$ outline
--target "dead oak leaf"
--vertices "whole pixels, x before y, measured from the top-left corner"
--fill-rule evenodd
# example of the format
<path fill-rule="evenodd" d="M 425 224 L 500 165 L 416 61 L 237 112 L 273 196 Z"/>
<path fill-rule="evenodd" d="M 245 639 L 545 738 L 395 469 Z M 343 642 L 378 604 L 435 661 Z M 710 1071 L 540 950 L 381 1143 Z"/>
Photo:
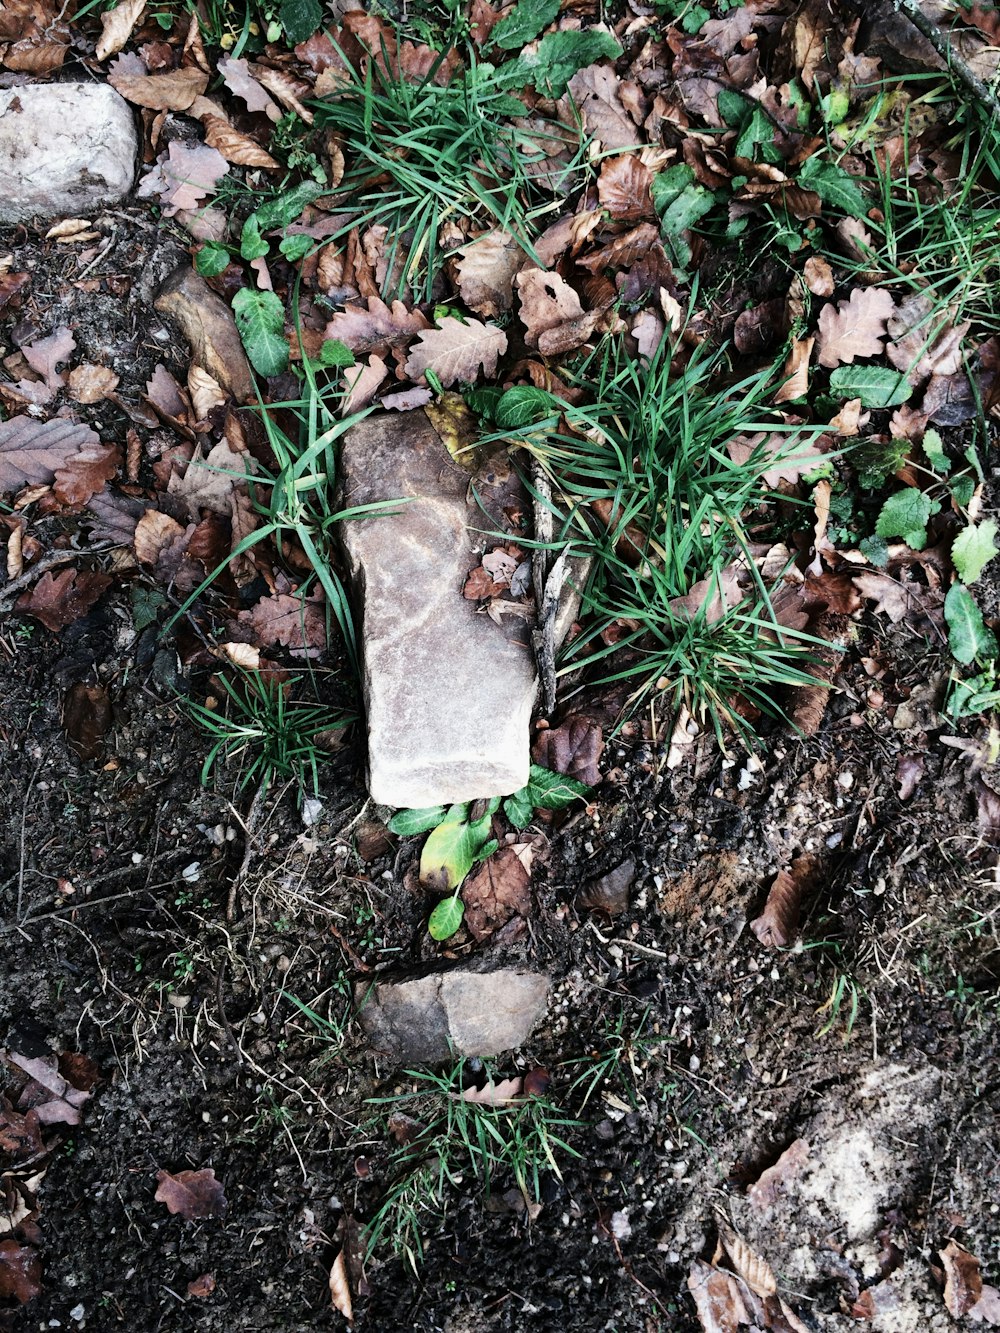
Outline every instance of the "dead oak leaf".
<path fill-rule="evenodd" d="M 818 363 L 827 368 L 853 363 L 856 358 L 877 356 L 883 352 L 887 323 L 895 308 L 891 294 L 882 288 L 871 287 L 852 290 L 849 300 L 825 305 L 820 313 L 818 324 Z"/>
<path fill-rule="evenodd" d="M 876 603 L 873 613 L 886 615 L 893 624 L 897 624 L 907 617 L 917 618 L 928 613 L 930 608 L 927 601 L 929 591 L 918 584 L 902 582 L 885 573 L 865 571 L 854 575 L 853 580 L 858 590 L 865 599 Z"/>
<path fill-rule="evenodd" d="M 510 310 L 513 300 L 513 284 L 515 276 L 526 261 L 523 253 L 511 234 L 503 230 L 495 229 L 480 236 L 460 248 L 454 267 L 462 300 L 469 309 L 488 318 L 493 318 Z"/>
<path fill-rule="evenodd" d="M 0 422 L 0 494 L 14 492 L 26 485 L 50 484 L 59 469 L 65 468 L 71 459 L 82 450 L 100 444 L 98 437 L 89 427 L 61 418 L 40 422 L 26 415 Z"/>
<path fill-rule="evenodd" d="M 231 508 L 231 497 L 234 487 L 244 481 L 247 470 L 246 456 L 232 449 L 225 439 L 215 445 L 203 459 L 199 452 L 191 459 L 182 477 L 172 472 L 166 491 L 181 501 L 191 521 L 199 521 L 202 509 L 229 516 Z"/>
<path fill-rule="evenodd" d="M 944 1300 L 947 1310 L 953 1317 L 958 1318 L 964 1315 L 979 1302 L 983 1291 L 983 1282 L 978 1258 L 952 1240 L 939 1254 L 944 1267 L 945 1277 Z"/>
<path fill-rule="evenodd" d="M 238 620 L 255 634 L 260 644 L 267 646 L 280 644 L 291 649 L 315 653 L 327 647 L 325 602 L 319 597 L 302 598 L 291 594 L 278 594 L 261 599 L 253 608 L 239 613 Z"/>
<path fill-rule="evenodd" d="M 791 1185 L 802 1172 L 809 1160 L 810 1144 L 806 1139 L 798 1138 L 785 1149 L 774 1164 L 766 1168 L 747 1191 L 747 1200 L 757 1213 L 765 1213 L 787 1194 Z"/>
<path fill-rule="evenodd" d="M 182 112 L 189 109 L 197 97 L 205 93 L 208 83 L 208 75 L 200 69 L 192 67 L 176 69 L 164 73 L 146 74 L 126 72 L 117 61 L 116 66 L 108 72 L 108 82 L 127 100 L 138 106 L 157 111 L 173 111 Z"/>
<path fill-rule="evenodd" d="M 74 400 L 84 405 L 92 405 L 104 400 L 117 388 L 119 381 L 118 375 L 108 367 L 85 363 L 70 371 L 69 377 L 69 393 Z"/>
<path fill-rule="evenodd" d="M 333 316 L 324 330 L 324 338 L 342 341 L 355 355 L 375 352 L 384 353 L 390 347 L 408 343 L 418 334 L 430 328 L 429 322 L 421 312 L 409 310 L 403 302 L 397 300 L 388 305 L 375 295 L 367 298 L 367 309 L 352 304 Z"/>
<path fill-rule="evenodd" d="M 62 570 L 57 576 L 46 571 L 31 590 L 22 594 L 15 605 L 20 614 L 29 615 L 38 620 L 55 634 L 87 613 L 113 581 L 110 576 L 95 571 L 70 569 Z"/>
<path fill-rule="evenodd" d="M 593 331 L 601 312 L 585 312 L 576 291 L 559 275 L 536 268 L 523 269 L 517 276 L 516 281 L 520 304 L 520 316 L 525 328 L 525 343 L 530 348 L 539 350 L 545 355 L 555 355 L 582 345 Z"/>
<path fill-rule="evenodd" d="M 474 1086 L 465 1089 L 461 1095 L 461 1100 L 474 1104 L 491 1106 L 508 1105 L 520 1098 L 524 1090 L 524 1079 L 521 1075 L 495 1082 L 490 1078 L 482 1089 Z M 457 1099 L 459 1094 L 450 1094 Z"/>
<path fill-rule="evenodd" d="M 281 119 L 281 110 L 261 84 L 251 73 L 248 62 L 244 59 L 224 58 L 218 62 L 218 71 L 222 76 L 226 85 L 235 95 L 243 100 L 250 112 L 263 112 L 275 123 Z"/>
<path fill-rule="evenodd" d="M 620 80 L 611 62 L 601 62 L 580 70 L 568 83 L 568 92 L 572 105 L 565 96 L 560 100 L 559 113 L 565 123 L 576 126 L 580 118 L 587 133 L 606 149 L 623 149 L 641 146 L 643 135 L 625 112 L 620 96 Z"/>
<path fill-rule="evenodd" d="M 806 260 L 803 271 L 803 278 L 808 289 L 812 294 L 823 297 L 831 297 L 835 289 L 835 285 L 831 266 L 824 258 L 813 256 Z"/>
<path fill-rule="evenodd" d="M 183 1170 L 174 1174 L 161 1169 L 157 1174 L 158 1186 L 154 1196 L 155 1201 L 164 1203 L 171 1214 L 181 1216 L 188 1221 L 209 1218 L 219 1218 L 224 1215 L 227 1204 L 222 1185 L 216 1178 L 213 1167 L 196 1170 Z"/>
<path fill-rule="evenodd" d="M 637 155 L 625 154 L 605 161 L 597 182 L 598 200 L 616 221 L 636 222 L 654 215 L 650 191 L 653 174 Z"/>
<path fill-rule="evenodd" d="M 916 385 L 933 376 L 953 376 L 962 369 L 962 342 L 972 323 L 967 320 L 955 325 L 947 310 L 935 310 L 931 298 L 919 292 L 902 302 L 887 322 L 887 332 L 891 340 L 886 347 L 886 357 L 895 368 L 905 372 L 910 383 Z"/>
<path fill-rule="evenodd" d="M 803 398 L 807 395 L 809 384 L 809 363 L 815 339 L 811 336 L 803 339 L 793 339 L 789 351 L 784 368 L 785 379 L 776 392 L 774 402 L 778 404 Z"/>
<path fill-rule="evenodd" d="M 796 482 L 806 472 L 814 468 L 823 453 L 815 439 L 804 440 L 791 433 L 774 432 L 770 434 L 757 432 L 751 435 L 739 435 L 727 441 L 726 449 L 734 463 L 741 467 L 753 459 L 760 468 L 760 479 L 768 487 L 776 488 L 781 480 Z M 772 459 L 771 466 L 765 466 L 769 455 Z"/>
<path fill-rule="evenodd" d="M 116 445 L 103 444 L 95 439 L 86 444 L 55 472 L 53 483 L 53 496 L 60 506 L 75 511 L 80 509 L 105 488 L 106 484 L 116 475 L 121 462 L 121 451 Z"/>
<path fill-rule="evenodd" d="M 436 375 L 443 386 L 447 387 L 459 381 L 472 382 L 477 378 L 481 367 L 487 378 L 495 375 L 498 359 L 507 349 L 507 336 L 502 330 L 493 325 L 474 320 L 463 322 L 453 316 L 443 316 L 437 329 L 429 329 L 419 334 L 405 365 L 406 374 L 415 381 L 423 379 L 428 371 Z"/>
<path fill-rule="evenodd" d="M 158 197 L 166 217 L 174 216 L 180 211 L 197 209 L 205 196 L 216 189 L 219 179 L 229 171 L 229 165 L 223 155 L 213 148 L 200 144 L 185 144 L 175 140 L 170 143 L 166 154 L 160 156 L 157 164 L 144 180 L 136 193 L 141 197 Z"/>
<path fill-rule="evenodd" d="M 70 329 L 65 326 L 60 326 L 50 336 L 22 345 L 21 351 L 30 368 L 43 378 L 48 388 L 55 391 L 61 388 L 67 382 L 67 373 L 57 369 L 59 364 L 68 360 L 77 345 Z"/>
<path fill-rule="evenodd" d="M 483 566 L 479 565 L 470 572 L 463 589 L 463 596 L 469 600 L 486 600 L 500 595 L 503 591 L 503 585 L 496 583 L 488 572 Z"/>

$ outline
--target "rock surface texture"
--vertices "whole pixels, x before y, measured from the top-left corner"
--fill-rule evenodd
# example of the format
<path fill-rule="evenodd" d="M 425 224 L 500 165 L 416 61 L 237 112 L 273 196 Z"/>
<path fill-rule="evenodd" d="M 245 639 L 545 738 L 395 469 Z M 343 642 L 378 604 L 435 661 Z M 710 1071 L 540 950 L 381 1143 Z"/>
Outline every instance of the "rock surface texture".
<path fill-rule="evenodd" d="M 521 1046 L 546 1008 L 550 979 L 544 974 L 512 968 L 481 974 L 461 968 L 408 981 L 359 984 L 356 995 L 360 1019 L 374 1046 L 385 1051 L 401 1063 L 434 1063 L 453 1057 L 489 1057 Z"/>
<path fill-rule="evenodd" d="M 6 223 L 89 214 L 122 200 L 133 188 L 139 144 L 133 114 L 125 100 L 111 87 L 101 84 L 54 83 L 0 88 L 0 222 Z"/>
<path fill-rule="evenodd" d="M 346 521 L 340 528 L 360 617 L 364 691 L 367 711 L 369 787 L 375 801 L 395 807 L 425 807 L 511 793 L 526 784 L 529 770 L 529 727 L 537 679 L 530 644 L 530 627 L 522 618 L 497 625 L 461 595 L 466 577 L 476 563 L 475 542 L 493 523 L 471 496 L 471 474 L 455 463 L 427 415 L 422 410 L 370 416 L 347 434 L 342 453 L 343 503 L 350 506 L 407 498 L 394 514 Z"/>

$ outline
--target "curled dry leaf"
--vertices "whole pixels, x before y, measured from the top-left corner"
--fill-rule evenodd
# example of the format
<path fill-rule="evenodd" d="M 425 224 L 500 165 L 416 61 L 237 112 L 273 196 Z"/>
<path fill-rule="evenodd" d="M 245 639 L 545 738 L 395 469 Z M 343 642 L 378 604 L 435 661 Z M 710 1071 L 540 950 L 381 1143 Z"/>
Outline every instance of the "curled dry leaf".
<path fill-rule="evenodd" d="M 216 1281 L 214 1275 L 207 1273 L 201 1275 L 187 1284 L 187 1291 L 190 1296 L 201 1299 L 209 1297 L 215 1291 Z"/>
<path fill-rule="evenodd" d="M 25 1246 L 12 1239 L 0 1241 L 0 1299 L 13 1299 L 24 1306 L 41 1293 L 42 1264 L 37 1252 L 32 1246 Z"/>
<path fill-rule="evenodd" d="M 454 262 L 461 298 L 469 309 L 488 318 L 493 318 L 510 310 L 513 299 L 513 284 L 516 274 L 526 261 L 522 251 L 510 234 L 502 230 L 492 230 L 459 248 L 460 258 Z"/>
<path fill-rule="evenodd" d="M 760 916 L 749 923 L 751 929 L 765 947 L 789 947 L 797 933 L 801 901 L 804 886 L 814 871 L 813 858 L 801 857 L 793 861 L 789 869 L 779 871 L 769 890 L 763 911 Z"/>
<path fill-rule="evenodd" d="M 602 728 L 598 722 L 581 714 L 573 714 L 562 722 L 559 727 L 545 729 L 539 732 L 533 746 L 533 757 L 536 763 L 550 770 L 573 778 L 589 786 L 596 786 L 601 782 L 600 761 L 604 747 Z"/>
<path fill-rule="evenodd" d="M 621 914 L 628 909 L 631 890 L 636 874 L 635 861 L 630 858 L 600 877 L 588 881 L 576 896 L 575 903 L 578 908 L 613 917 Z"/>
<path fill-rule="evenodd" d="M 516 916 L 527 919 L 531 912 L 530 872 L 532 852 L 528 844 L 515 844 L 505 847 L 484 862 L 465 882 L 461 894 L 465 907 L 464 923 L 475 939 L 481 941 L 489 937 Z"/>
<path fill-rule="evenodd" d="M 329 1288 L 333 1307 L 349 1322 L 353 1322 L 353 1303 L 348 1278 L 345 1250 L 341 1250 L 334 1261 L 329 1274 Z"/>
<path fill-rule="evenodd" d="M 464 1090 L 461 1095 L 462 1100 L 474 1104 L 493 1106 L 507 1104 L 519 1098 L 524 1090 L 524 1079 L 520 1075 L 515 1077 L 501 1080 L 495 1083 L 490 1079 L 483 1088 L 470 1087 Z"/>
<path fill-rule="evenodd" d="M 803 275 L 806 286 L 812 294 L 823 297 L 832 296 L 835 288 L 832 270 L 828 262 L 824 258 L 813 256 L 806 260 Z"/>
<path fill-rule="evenodd" d="M 252 75 L 248 62 L 244 59 L 226 58 L 219 60 L 217 68 L 227 86 L 234 94 L 242 99 L 250 112 L 262 111 L 275 123 L 281 119 L 281 110 L 256 78 Z"/>
<path fill-rule="evenodd" d="M 777 1282 L 773 1271 L 767 1261 L 757 1254 L 743 1238 L 728 1227 L 720 1224 L 719 1230 L 720 1240 L 736 1273 L 756 1295 L 765 1298 L 775 1295 L 777 1291 Z"/>
<path fill-rule="evenodd" d="M 564 326 L 574 327 L 585 314 L 577 292 L 559 275 L 534 267 L 524 269 L 518 274 L 515 281 L 520 301 L 520 316 L 525 328 L 525 343 L 530 348 L 539 350 L 542 337 Z M 580 345 L 590 335 L 588 331 L 576 345 Z"/>
<path fill-rule="evenodd" d="M 980 1261 L 952 1239 L 939 1254 L 944 1267 L 945 1277 L 944 1300 L 946 1308 L 953 1317 L 958 1318 L 964 1315 L 979 1302 L 983 1291 L 983 1282 L 980 1270 Z"/>
<path fill-rule="evenodd" d="M 146 0 L 119 0 L 118 4 L 112 9 L 105 11 L 101 16 L 102 34 L 96 45 L 95 54 L 97 60 L 102 61 L 115 54 L 124 47 L 137 23 L 142 16 L 146 6 Z"/>
<path fill-rule="evenodd" d="M 157 1202 L 164 1203 L 171 1214 L 182 1216 L 187 1222 L 199 1219 L 223 1217 L 226 1209 L 226 1200 L 221 1183 L 217 1181 L 213 1167 L 196 1170 L 183 1170 L 174 1174 L 163 1170 L 158 1171 L 156 1177 L 158 1184 L 154 1197 Z"/>
<path fill-rule="evenodd" d="M 261 663 L 261 655 L 259 649 L 250 644 L 235 641 L 221 644 L 214 651 L 217 656 L 222 657 L 243 670 L 259 670 Z"/>
<path fill-rule="evenodd" d="M 786 378 L 776 393 L 774 401 L 778 404 L 803 398 L 807 395 L 809 384 L 809 363 L 815 338 L 811 336 L 805 339 L 793 339 L 786 361 L 783 373 Z"/>
<path fill-rule="evenodd" d="M 907 801 L 912 797 L 924 773 L 925 763 L 923 756 L 918 754 L 900 755 L 897 761 L 895 777 L 898 784 L 898 796 L 901 801 Z"/>
<path fill-rule="evenodd" d="M 207 113 L 201 118 L 205 131 L 205 140 L 208 146 L 220 153 L 225 160 L 232 164 L 277 171 L 281 164 L 248 135 L 236 130 L 224 118 Z"/>
<path fill-rule="evenodd" d="M 635 154 L 624 154 L 604 161 L 597 184 L 598 198 L 602 207 L 617 221 L 635 222 L 653 215 L 653 210 L 650 189 L 653 177 L 651 171 Z"/>
<path fill-rule="evenodd" d="M 89 363 L 83 363 L 71 371 L 69 377 L 69 394 L 78 402 L 85 405 L 92 405 L 105 399 L 118 387 L 119 377 L 110 368 Z"/>
<path fill-rule="evenodd" d="M 820 313 L 818 324 L 818 360 L 820 365 L 829 368 L 852 363 L 859 357 L 872 357 L 882 354 L 888 321 L 895 308 L 891 293 L 881 288 L 855 288 L 847 301 L 825 305 Z"/>
<path fill-rule="evenodd" d="M 189 67 L 158 74 L 138 74 L 116 69 L 109 71 L 108 82 L 127 100 L 138 106 L 158 111 L 185 111 L 189 109 L 197 97 L 205 93 L 208 82 L 208 75 L 200 69 Z"/>
<path fill-rule="evenodd" d="M 25 592 L 17 599 L 16 608 L 18 613 L 33 616 L 55 634 L 87 613 L 113 581 L 110 576 L 95 571 L 70 569 L 63 569 L 57 576 L 47 571 L 29 592 Z"/>
<path fill-rule="evenodd" d="M 787 1147 L 774 1164 L 763 1171 L 757 1180 L 748 1188 L 747 1198 L 754 1210 L 759 1213 L 765 1212 L 788 1193 L 789 1187 L 801 1173 L 809 1159 L 810 1146 L 807 1140 L 800 1138 Z"/>
<path fill-rule="evenodd" d="M 96 759 L 103 749 L 104 739 L 111 725 L 112 717 L 111 699 L 107 691 L 102 685 L 77 682 L 68 689 L 63 704 L 63 725 L 70 748 L 84 761 Z"/>

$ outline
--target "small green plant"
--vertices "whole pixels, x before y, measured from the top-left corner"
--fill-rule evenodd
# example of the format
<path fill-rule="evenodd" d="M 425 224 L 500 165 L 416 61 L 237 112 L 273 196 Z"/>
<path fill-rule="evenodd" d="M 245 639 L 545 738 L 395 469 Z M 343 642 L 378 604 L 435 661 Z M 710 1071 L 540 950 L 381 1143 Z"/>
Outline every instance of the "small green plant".
<path fill-rule="evenodd" d="M 817 1031 L 817 1037 L 827 1036 L 842 1019 L 844 1025 L 843 1041 L 845 1045 L 849 1042 L 859 1015 L 861 1000 L 865 993 L 863 989 L 854 978 L 845 972 L 836 971 L 828 998 L 815 1014 L 817 1018 L 828 1015 L 826 1021 Z"/>
<path fill-rule="evenodd" d="M 313 1024 L 321 1038 L 330 1046 L 328 1057 L 334 1055 L 343 1046 L 353 1014 L 353 1002 L 350 983 L 346 973 L 341 970 L 337 975 L 332 986 L 328 1017 L 323 1017 L 313 1006 L 309 1005 L 290 992 L 282 990 L 278 993 L 291 1004 Z"/>
<path fill-rule="evenodd" d="M 423 1254 L 423 1238 L 429 1227 L 440 1225 L 452 1190 L 470 1174 L 485 1196 L 505 1177 L 511 1178 L 528 1206 L 539 1197 L 542 1174 L 549 1171 L 561 1178 L 559 1156 L 579 1156 L 565 1136 L 583 1123 L 563 1113 L 549 1096 L 518 1093 L 492 1101 L 485 1097 L 472 1101 L 465 1094 L 469 1077 L 462 1060 L 449 1072 L 406 1071 L 414 1090 L 394 1097 L 373 1099 L 372 1103 L 385 1109 L 387 1120 L 392 1113 L 404 1112 L 415 1126 L 415 1137 L 394 1151 L 387 1166 L 391 1182 L 368 1228 L 370 1254 L 384 1241 L 416 1271 Z M 487 1065 L 487 1088 L 503 1089 Z"/>
<path fill-rule="evenodd" d="M 182 700 L 183 708 L 215 739 L 202 766 L 201 781 L 206 784 L 218 760 L 242 763 L 241 790 L 252 783 L 267 788 L 277 777 L 294 781 L 300 797 L 318 794 L 320 766 L 330 758 L 322 743 L 333 731 L 347 724 L 352 718 L 333 718 L 327 705 L 290 702 L 285 686 L 242 673 L 237 683 L 221 678 L 229 712 L 221 713 L 190 700 Z"/>

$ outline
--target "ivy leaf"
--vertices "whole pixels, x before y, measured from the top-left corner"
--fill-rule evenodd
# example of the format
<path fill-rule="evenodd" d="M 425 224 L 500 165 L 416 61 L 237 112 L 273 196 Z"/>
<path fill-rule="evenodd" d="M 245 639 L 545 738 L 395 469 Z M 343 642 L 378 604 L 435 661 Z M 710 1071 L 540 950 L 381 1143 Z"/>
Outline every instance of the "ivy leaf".
<path fill-rule="evenodd" d="M 860 398 L 863 408 L 880 409 L 901 405 L 912 395 L 913 389 L 903 374 L 885 367 L 848 365 L 839 367 L 831 372 L 830 389 L 840 399 Z"/>
<path fill-rule="evenodd" d="M 941 505 L 921 491 L 911 487 L 900 491 L 889 497 L 884 504 L 876 524 L 876 535 L 883 538 L 901 537 L 912 550 L 918 551 L 925 548 L 927 540 L 927 524 L 931 516 L 939 511 Z"/>
<path fill-rule="evenodd" d="M 215 242 L 208 242 L 200 249 L 195 257 L 194 266 L 197 273 L 205 277 L 215 276 L 223 272 L 228 265 L 230 256 L 228 250 L 222 245 Z"/>
<path fill-rule="evenodd" d="M 520 0 L 516 7 L 494 27 L 490 35 L 491 43 L 505 50 L 519 50 L 533 40 L 557 17 L 560 7 L 560 0 Z"/>
<path fill-rule="evenodd" d="M 526 790 L 533 807 L 556 811 L 565 809 L 576 800 L 587 796 L 589 789 L 585 784 L 569 776 L 553 772 L 534 763 L 530 769 L 529 782 Z"/>
<path fill-rule="evenodd" d="M 529 787 L 525 786 L 505 799 L 503 803 L 504 812 L 510 822 L 518 829 L 524 829 L 530 821 L 534 810 L 534 806 L 529 794 Z"/>
<path fill-rule="evenodd" d="M 342 340 L 329 338 L 324 340 L 320 350 L 319 363 L 323 367 L 345 369 L 355 366 L 355 357 L 350 348 Z"/>
<path fill-rule="evenodd" d="M 840 166 L 813 155 L 803 164 L 798 177 L 799 184 L 819 195 L 820 199 L 850 216 L 863 219 L 867 214 L 868 204 L 855 179 Z"/>
<path fill-rule="evenodd" d="M 262 235 L 256 214 L 251 214 L 244 223 L 241 233 L 240 255 L 243 259 L 249 261 L 265 257 L 269 251 L 269 243 Z"/>
<path fill-rule="evenodd" d="M 982 658 L 995 657 L 998 651 L 997 641 L 992 631 L 986 627 L 982 614 L 971 593 L 962 583 L 956 583 L 950 589 L 944 602 L 944 611 L 948 629 L 949 645 L 956 660 L 965 665 L 971 664 L 977 657 Z"/>
<path fill-rule="evenodd" d="M 671 167 L 654 177 L 651 188 L 651 198 L 660 220 L 662 234 L 668 241 L 678 262 L 682 265 L 689 263 L 692 257 L 690 248 L 682 234 L 685 230 L 689 229 L 715 205 L 714 196 L 704 187 L 694 183 L 694 171 L 686 164 L 682 163 Z"/>
<path fill-rule="evenodd" d="M 305 257 L 313 247 L 313 239 L 306 235 L 296 234 L 283 237 L 279 243 L 279 251 L 285 258 L 294 263 Z"/>
<path fill-rule="evenodd" d="M 428 931 L 432 938 L 439 941 L 446 940 L 456 933 L 461 925 L 465 910 L 465 906 L 461 898 L 454 896 L 444 899 L 436 905 L 430 916 L 428 924 Z"/>
<path fill-rule="evenodd" d="M 304 181 L 285 193 L 258 208 L 252 216 L 256 221 L 257 228 L 261 233 L 273 229 L 287 227 L 297 220 L 307 205 L 320 196 L 329 191 L 329 187 L 310 181 Z"/>
<path fill-rule="evenodd" d="M 239 333 L 251 364 L 260 375 L 268 377 L 282 373 L 287 367 L 289 359 L 289 346 L 284 334 L 284 308 L 280 299 L 271 291 L 256 291 L 244 288 L 235 294 L 232 305 Z"/>
<path fill-rule="evenodd" d="M 974 583 L 980 576 L 985 565 L 991 561 L 998 552 L 998 548 L 996 544 L 997 524 L 996 520 L 988 520 L 977 525 L 970 524 L 955 540 L 952 547 L 952 559 L 961 581 L 966 584 Z"/>
<path fill-rule="evenodd" d="M 441 823 L 448 811 L 444 805 L 427 808 L 402 810 L 390 819 L 387 826 L 391 832 L 400 836 L 412 836 L 431 830 Z"/>
<path fill-rule="evenodd" d="M 316 32 L 323 19 L 324 12 L 319 0 L 282 0 L 279 12 L 280 22 L 289 40 L 293 44 L 304 42 Z"/>

